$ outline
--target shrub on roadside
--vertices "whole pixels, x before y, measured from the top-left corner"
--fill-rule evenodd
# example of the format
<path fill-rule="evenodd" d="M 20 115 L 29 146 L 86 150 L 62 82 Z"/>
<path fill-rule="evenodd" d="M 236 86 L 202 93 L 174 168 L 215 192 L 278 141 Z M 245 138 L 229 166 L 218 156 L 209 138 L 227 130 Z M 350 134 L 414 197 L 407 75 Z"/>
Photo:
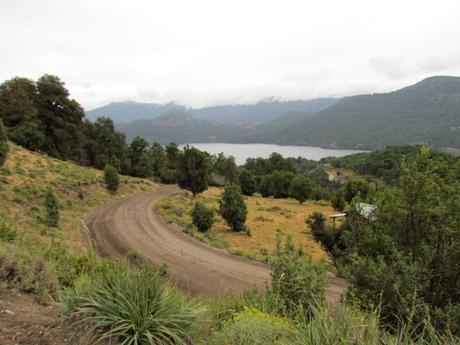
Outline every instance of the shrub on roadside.
<path fill-rule="evenodd" d="M 168 344 L 183 345 L 190 344 L 189 332 L 195 325 L 196 318 L 201 311 L 199 307 L 186 299 L 183 295 L 173 288 L 160 282 L 160 275 L 147 266 L 143 266 L 139 268 L 130 268 L 120 262 L 103 272 L 101 279 L 91 290 L 88 296 L 82 296 L 80 300 L 77 314 L 83 316 L 84 320 L 92 323 L 95 341 L 106 340 L 127 344 L 142 344 L 155 345 Z"/>
<path fill-rule="evenodd" d="M 213 210 L 207 207 L 202 202 L 198 201 L 195 204 L 192 210 L 192 219 L 193 223 L 199 231 L 204 232 L 208 231 L 212 226 L 214 222 L 214 214 Z"/>
<path fill-rule="evenodd" d="M 266 313 L 252 307 L 243 307 L 242 311 L 235 314 L 232 320 L 228 321 L 220 331 L 215 332 L 211 340 L 210 344 L 220 345 L 222 344 L 243 345 L 252 344 L 250 345 L 282 344 L 286 344 L 292 341 L 294 327 L 286 320 L 280 317 Z"/>
<path fill-rule="evenodd" d="M 106 165 L 104 169 L 104 180 L 107 190 L 114 193 L 118 191 L 120 183 L 120 179 L 119 174 L 116 168 L 110 165 Z"/>

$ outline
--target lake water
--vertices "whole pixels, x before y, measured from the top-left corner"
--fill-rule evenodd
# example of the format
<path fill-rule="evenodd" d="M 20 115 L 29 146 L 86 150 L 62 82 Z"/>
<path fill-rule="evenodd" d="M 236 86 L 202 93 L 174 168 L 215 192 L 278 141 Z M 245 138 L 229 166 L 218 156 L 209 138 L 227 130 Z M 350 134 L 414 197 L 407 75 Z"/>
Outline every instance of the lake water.
<path fill-rule="evenodd" d="M 271 153 L 275 152 L 279 153 L 284 157 L 301 157 L 313 160 L 319 160 L 326 157 L 339 157 L 351 154 L 366 151 L 353 150 L 325 149 L 317 147 L 303 146 L 283 146 L 271 144 L 239 144 L 217 143 L 194 143 L 189 145 L 195 147 L 200 150 L 205 151 L 211 154 L 217 154 L 222 152 L 227 156 L 231 155 L 235 157 L 236 163 L 240 165 L 244 164 L 247 158 L 268 158 Z"/>

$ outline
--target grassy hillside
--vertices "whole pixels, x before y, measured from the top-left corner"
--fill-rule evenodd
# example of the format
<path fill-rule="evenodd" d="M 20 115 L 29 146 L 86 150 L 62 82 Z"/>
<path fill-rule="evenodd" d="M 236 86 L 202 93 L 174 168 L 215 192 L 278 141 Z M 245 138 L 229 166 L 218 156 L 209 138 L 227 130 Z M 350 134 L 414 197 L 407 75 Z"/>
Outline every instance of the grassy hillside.
<path fill-rule="evenodd" d="M 277 229 L 283 234 L 292 236 L 295 245 L 302 245 L 306 252 L 315 260 L 320 261 L 328 258 L 319 244 L 314 240 L 310 231 L 305 224 L 305 218 L 315 211 L 324 213 L 325 215 L 334 213 L 333 209 L 327 204 L 311 201 L 305 203 L 301 205 L 293 199 L 283 199 L 263 198 L 258 195 L 246 197 L 246 203 L 248 210 L 247 225 L 251 232 L 251 236 L 241 233 L 232 232 L 221 217 L 217 215 L 217 211 L 222 190 L 214 187 L 195 198 L 191 196 L 178 196 L 163 201 L 156 205 L 156 210 L 170 221 L 178 225 L 196 237 L 214 246 L 227 249 L 231 252 L 252 259 L 266 260 L 275 248 Z M 207 206 L 216 210 L 216 220 L 212 228 L 205 235 L 192 229 L 191 211 L 196 200 L 203 201 Z M 179 208 L 183 210 L 183 215 L 179 216 L 173 211 Z"/>
<path fill-rule="evenodd" d="M 158 186 L 151 181 L 123 176 L 121 178 L 121 188 L 117 194 L 108 193 L 103 183 L 102 172 L 92 168 L 83 167 L 70 162 L 63 161 L 30 151 L 11 143 L 7 160 L 0 170 L 0 222 L 8 224 L 12 226 L 29 241 L 45 238 L 54 238 L 76 250 L 81 250 L 83 246 L 79 230 L 80 219 L 91 210 L 116 199 L 123 198 L 135 193 L 154 189 Z M 48 188 L 52 189 L 58 200 L 60 212 L 60 222 L 59 229 L 49 229 L 44 223 L 44 193 Z"/>

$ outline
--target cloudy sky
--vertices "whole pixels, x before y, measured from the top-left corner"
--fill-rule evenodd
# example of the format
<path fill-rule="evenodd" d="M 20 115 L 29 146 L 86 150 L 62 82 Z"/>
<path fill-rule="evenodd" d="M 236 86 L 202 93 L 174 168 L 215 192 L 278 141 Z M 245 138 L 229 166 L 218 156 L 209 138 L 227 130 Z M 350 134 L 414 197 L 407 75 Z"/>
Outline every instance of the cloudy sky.
<path fill-rule="evenodd" d="M 281 99 L 308 99 L 321 96 L 340 96 L 393 90 L 432 75 L 460 75 L 460 2 L 444 0 L 429 1 L 419 0 L 319 0 L 313 1 L 271 0 L 183 0 L 124 0 L 0 0 L 0 81 L 19 75 L 35 79 L 44 73 L 55 74 L 65 81 L 73 97 L 88 109 L 116 100 L 133 100 L 162 103 L 172 101 L 191 106 L 203 106 L 227 103 L 249 103 L 270 97 Z"/>

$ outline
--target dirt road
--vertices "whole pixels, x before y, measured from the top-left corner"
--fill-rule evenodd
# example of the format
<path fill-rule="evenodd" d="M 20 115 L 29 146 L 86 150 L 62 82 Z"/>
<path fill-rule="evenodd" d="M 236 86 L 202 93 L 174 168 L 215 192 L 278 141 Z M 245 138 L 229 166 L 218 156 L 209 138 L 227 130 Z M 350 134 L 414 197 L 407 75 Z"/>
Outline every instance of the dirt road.
<path fill-rule="evenodd" d="M 157 265 L 166 264 L 170 278 L 182 287 L 194 292 L 216 293 L 220 294 L 228 292 L 239 294 L 250 287 L 255 286 L 262 291 L 270 282 L 270 268 L 265 264 L 245 260 L 218 249 L 212 248 L 195 239 L 188 236 L 153 212 L 153 205 L 158 201 L 181 191 L 176 187 L 167 187 L 154 192 L 138 194 L 130 198 L 118 201 L 95 211 L 84 220 L 97 251 L 102 255 L 114 257 L 132 251 L 137 253 L 140 257 Z M 328 299 L 334 301 L 339 299 L 345 285 L 343 280 L 333 277 L 329 277 L 329 286 L 326 291 Z"/>

